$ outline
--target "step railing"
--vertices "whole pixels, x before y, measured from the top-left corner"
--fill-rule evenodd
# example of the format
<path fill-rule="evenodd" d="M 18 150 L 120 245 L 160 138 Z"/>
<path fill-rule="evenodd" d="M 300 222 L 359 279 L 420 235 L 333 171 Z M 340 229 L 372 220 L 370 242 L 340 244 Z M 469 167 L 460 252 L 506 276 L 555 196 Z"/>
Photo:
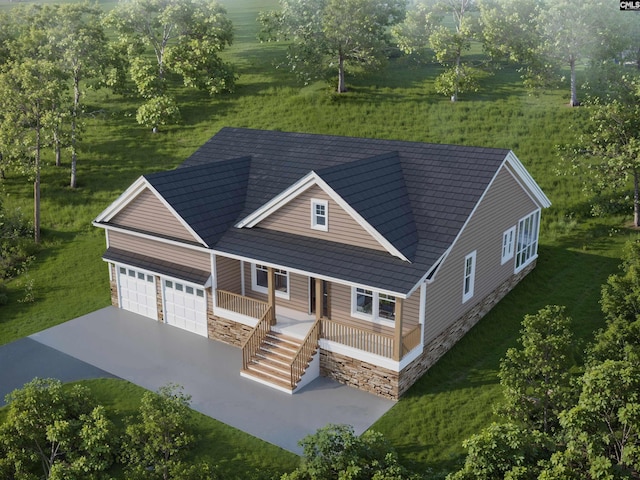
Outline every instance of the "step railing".
<path fill-rule="evenodd" d="M 256 355 L 268 333 L 270 332 L 273 321 L 275 318 L 274 307 L 268 306 L 267 310 L 264 313 L 247 338 L 242 346 L 243 370 L 247 369 L 251 361 Z"/>
<path fill-rule="evenodd" d="M 301 379 L 309 363 L 309 361 L 318 348 L 321 328 L 321 320 L 317 319 L 309 331 L 306 336 L 291 362 L 291 386 L 292 391 Z"/>

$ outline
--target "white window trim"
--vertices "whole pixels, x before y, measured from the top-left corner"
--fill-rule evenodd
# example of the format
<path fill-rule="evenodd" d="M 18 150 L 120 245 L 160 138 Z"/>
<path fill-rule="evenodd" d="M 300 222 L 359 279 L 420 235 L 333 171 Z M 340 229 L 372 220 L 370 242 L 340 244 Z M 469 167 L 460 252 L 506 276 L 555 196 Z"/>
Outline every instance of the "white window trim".
<path fill-rule="evenodd" d="M 519 272 L 535 260 L 538 256 L 539 235 L 540 225 L 540 209 L 535 211 L 524 217 L 519 220 L 516 235 L 515 257 L 516 257 L 514 264 L 514 274 Z M 525 222 L 531 218 L 535 218 L 536 224 L 533 234 L 530 238 L 531 241 L 527 244 L 526 248 L 528 248 L 535 243 L 535 247 L 533 252 L 525 262 L 519 265 L 518 262 L 520 256 L 525 249 L 520 247 L 518 240 Z"/>
<path fill-rule="evenodd" d="M 502 240 L 501 260 L 501 264 L 503 265 L 514 257 L 515 248 L 516 232 L 516 227 L 514 226 L 504 232 Z"/>
<path fill-rule="evenodd" d="M 324 200 L 316 199 L 311 199 L 311 228 L 315 230 L 328 231 L 329 216 L 328 213 L 328 201 Z M 324 217 L 325 221 L 324 225 L 318 223 L 317 221 L 319 216 L 316 213 L 316 208 L 317 204 L 323 206 L 325 211 Z"/>
<path fill-rule="evenodd" d="M 257 284 L 256 264 L 251 262 L 251 274 L 252 290 L 261 293 L 268 294 L 268 288 L 262 286 Z M 285 292 L 277 290 L 275 292 L 276 297 L 283 298 L 289 301 L 290 297 L 290 276 L 289 271 L 278 269 L 286 273 L 287 279 L 287 291 Z"/>
<path fill-rule="evenodd" d="M 463 293 L 462 303 L 464 303 L 473 297 L 474 293 L 475 282 L 476 260 L 476 252 L 478 251 L 473 251 L 465 257 L 464 264 L 462 291 Z M 467 275 L 467 265 L 470 259 L 471 263 L 471 270 Z M 467 284 L 467 277 L 469 280 L 469 287 L 468 291 L 465 291 Z"/>
<path fill-rule="evenodd" d="M 391 320 L 383 318 L 379 316 L 379 298 L 380 292 L 361 287 L 351 287 L 351 317 L 358 318 L 380 324 L 386 326 L 393 327 L 395 326 L 395 322 Z M 372 292 L 372 314 L 370 315 L 357 311 L 357 292 L 358 288 Z M 399 298 L 391 294 L 383 293 L 392 297 L 397 301 Z"/>

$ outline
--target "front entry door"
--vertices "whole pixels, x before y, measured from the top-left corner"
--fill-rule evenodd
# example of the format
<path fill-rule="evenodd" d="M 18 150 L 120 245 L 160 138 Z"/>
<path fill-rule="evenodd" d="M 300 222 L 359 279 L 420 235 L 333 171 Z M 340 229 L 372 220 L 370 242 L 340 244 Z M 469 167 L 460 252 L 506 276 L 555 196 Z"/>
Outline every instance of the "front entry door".
<path fill-rule="evenodd" d="M 323 295 L 322 304 L 322 317 L 330 319 L 330 283 L 323 280 L 318 280 L 314 278 L 311 278 L 310 285 L 310 310 L 311 314 L 316 314 L 316 281 L 322 281 L 322 297 Z"/>

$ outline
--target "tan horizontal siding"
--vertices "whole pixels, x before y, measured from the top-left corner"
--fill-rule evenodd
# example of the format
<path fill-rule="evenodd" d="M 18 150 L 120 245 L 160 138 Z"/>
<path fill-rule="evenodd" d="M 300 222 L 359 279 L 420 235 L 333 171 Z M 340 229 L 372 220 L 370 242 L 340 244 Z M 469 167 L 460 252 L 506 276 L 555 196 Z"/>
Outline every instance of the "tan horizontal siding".
<path fill-rule="evenodd" d="M 387 250 L 318 186 L 313 186 L 260 222 L 257 226 L 264 228 L 336 242 L 384 251 Z M 311 199 L 326 200 L 328 203 L 328 232 L 311 229 Z"/>
<path fill-rule="evenodd" d="M 393 334 L 394 330 L 392 327 L 382 325 L 370 321 L 352 317 L 351 314 L 351 287 L 346 285 L 331 283 L 331 320 L 367 330 L 390 334 Z M 406 332 L 419 323 L 419 290 L 406 300 L 403 306 L 403 331 Z"/>
<path fill-rule="evenodd" d="M 241 262 L 238 260 L 220 256 L 216 256 L 216 265 L 217 289 L 224 290 L 241 295 Z"/>
<path fill-rule="evenodd" d="M 537 206 L 506 169 L 502 168 L 450 253 L 438 271 L 433 282 L 427 286 L 425 333 L 425 342 L 430 341 L 459 318 L 514 273 L 514 258 L 502 265 L 501 260 L 503 233 L 515 225 L 523 217 L 537 209 Z M 466 256 L 476 250 L 476 262 L 474 296 L 462 304 L 464 262 Z"/>
<path fill-rule="evenodd" d="M 116 215 L 111 219 L 110 223 L 122 226 L 127 227 L 189 241 L 197 241 L 194 237 L 184 226 L 149 189 L 145 189 L 127 205 Z"/>
<path fill-rule="evenodd" d="M 276 296 L 276 305 L 296 310 L 301 312 L 308 313 L 308 278 L 309 277 L 289 272 L 289 299 L 283 298 Z M 263 293 L 254 291 L 252 287 L 251 266 L 251 262 L 245 262 L 245 295 L 249 297 L 267 302 L 267 295 Z"/>
<path fill-rule="evenodd" d="M 211 266 L 210 255 L 205 252 L 201 252 L 191 249 L 173 245 L 120 232 L 109 231 L 109 246 L 115 248 L 177 264 L 186 266 L 210 272 Z"/>

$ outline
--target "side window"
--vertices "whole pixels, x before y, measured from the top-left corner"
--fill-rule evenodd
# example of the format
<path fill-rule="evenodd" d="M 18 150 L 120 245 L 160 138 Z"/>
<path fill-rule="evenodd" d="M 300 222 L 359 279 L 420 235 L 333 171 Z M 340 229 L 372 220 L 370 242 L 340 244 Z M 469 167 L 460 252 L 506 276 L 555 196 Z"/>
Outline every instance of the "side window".
<path fill-rule="evenodd" d="M 465 257 L 464 266 L 463 293 L 463 303 L 470 299 L 474 294 L 475 275 L 476 259 L 476 250 Z"/>
<path fill-rule="evenodd" d="M 516 259 L 515 271 L 517 272 L 533 261 L 537 256 L 538 239 L 539 229 L 539 219 L 540 211 L 538 210 L 519 221 L 518 226 L 517 238 Z"/>
<path fill-rule="evenodd" d="M 508 261 L 513 258 L 514 254 L 515 238 L 515 226 L 504 232 L 503 237 L 502 243 L 501 264 L 504 264 Z"/>
<path fill-rule="evenodd" d="M 328 231 L 328 202 L 324 200 L 312 199 L 311 202 L 311 228 L 314 229 L 324 231 Z"/>

